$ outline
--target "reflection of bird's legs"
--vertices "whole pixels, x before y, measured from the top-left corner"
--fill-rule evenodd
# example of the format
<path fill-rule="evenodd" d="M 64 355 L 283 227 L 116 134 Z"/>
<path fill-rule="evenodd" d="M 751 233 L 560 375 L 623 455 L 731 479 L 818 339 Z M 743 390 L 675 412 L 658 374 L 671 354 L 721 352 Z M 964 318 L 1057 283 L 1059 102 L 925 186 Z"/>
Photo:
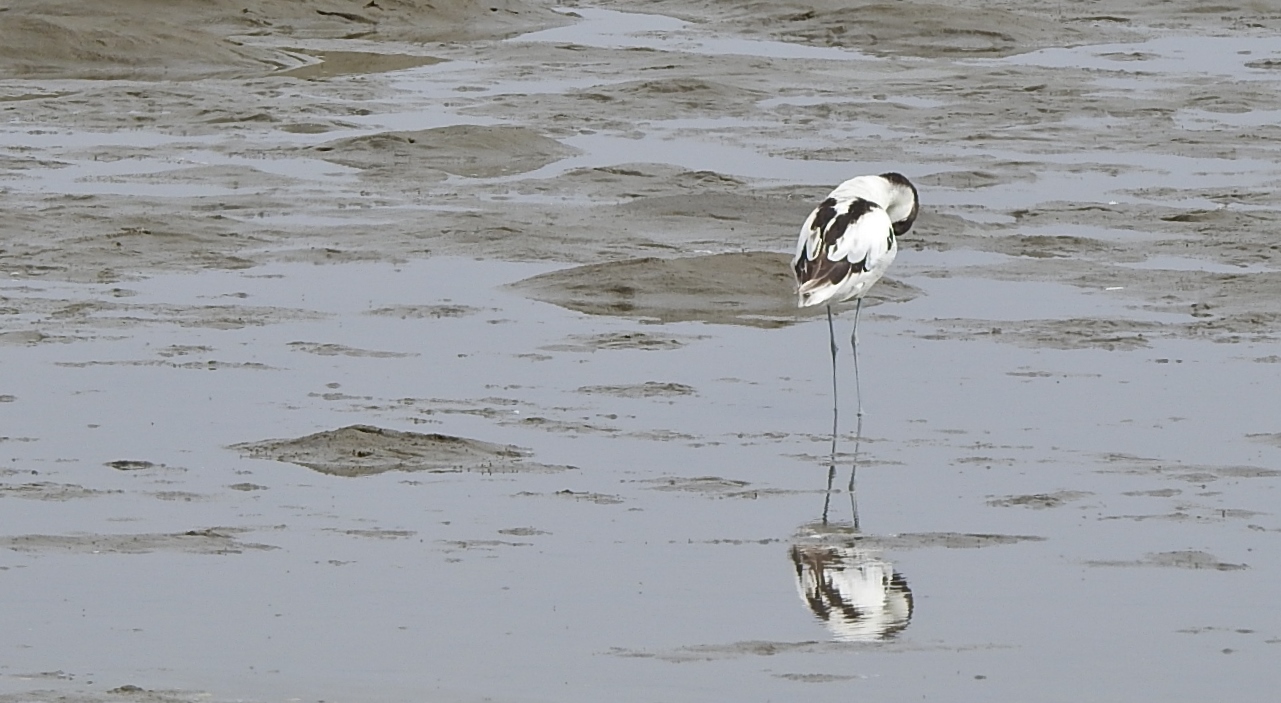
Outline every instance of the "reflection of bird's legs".
<path fill-rule="evenodd" d="M 852 521 L 853 528 L 856 533 L 860 531 L 860 521 L 856 496 L 855 492 L 851 491 L 849 494 L 851 507 Z"/>
<path fill-rule="evenodd" d="M 857 327 L 861 310 L 862 298 L 857 298 L 853 331 L 851 337 L 851 342 L 853 351 L 856 388 L 857 410 L 857 414 L 860 419 L 863 415 L 863 408 L 861 402 L 861 388 L 859 378 L 857 344 Z"/>
<path fill-rule="evenodd" d="M 861 442 L 863 419 L 862 415 L 859 415 L 857 421 L 856 438 L 848 488 L 852 512 L 853 525 L 856 531 L 859 529 L 859 518 L 856 497 L 856 493 L 855 482 Z M 829 480 L 829 492 L 830 490 L 830 478 Z"/>
<path fill-rule="evenodd" d="M 834 454 L 829 467 L 827 487 L 825 494 L 824 504 L 822 516 L 822 524 L 826 525 L 828 522 L 828 515 L 833 482 L 836 472 L 836 467 Z"/>

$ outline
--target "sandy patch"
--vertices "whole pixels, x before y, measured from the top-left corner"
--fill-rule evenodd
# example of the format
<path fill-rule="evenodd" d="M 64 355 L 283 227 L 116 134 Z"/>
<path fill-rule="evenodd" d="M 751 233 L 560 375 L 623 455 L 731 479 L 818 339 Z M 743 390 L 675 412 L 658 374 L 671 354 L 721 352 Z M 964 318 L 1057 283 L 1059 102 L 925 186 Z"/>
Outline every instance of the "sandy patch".
<path fill-rule="evenodd" d="M 351 529 L 347 530 L 335 530 L 346 535 L 358 537 L 378 539 L 403 539 L 415 536 L 417 532 L 409 530 L 367 529 Z"/>
<path fill-rule="evenodd" d="M 1202 484 L 1224 479 L 1265 479 L 1281 477 L 1281 470 L 1265 467 L 1246 465 L 1221 465 L 1193 464 L 1120 454 L 1113 454 L 1102 457 L 1103 468 L 1099 472 L 1138 475 L 1149 475 L 1191 483 Z"/>
<path fill-rule="evenodd" d="M 801 654 L 844 653 L 872 650 L 880 652 L 935 651 L 958 652 L 994 648 L 986 645 L 963 645 L 945 646 L 882 641 L 862 642 L 778 641 L 748 640 L 723 644 L 710 644 L 686 646 L 669 650 L 653 651 L 613 648 L 607 653 L 619 657 L 653 659 L 674 663 L 684 663 L 706 661 L 720 661 L 745 657 L 770 657 L 778 655 Z"/>
<path fill-rule="evenodd" d="M 51 482 L 31 482 L 31 483 L 0 485 L 0 497 L 9 497 L 48 501 L 64 501 L 122 493 L 122 490 L 107 490 L 93 489 L 75 484 L 66 484 Z"/>
<path fill-rule="evenodd" d="M 375 3 L 357 3 L 340 0 L 268 0 L 248 6 L 226 0 L 156 3 L 134 0 L 101 0 L 88 6 L 69 0 L 16 0 L 4 8 L 5 20 L 0 26 L 0 64 L 8 75 L 68 78 L 192 79 L 201 76 L 259 74 L 304 62 L 281 49 L 265 46 L 264 37 L 301 38 L 363 37 L 409 41 L 460 40 L 497 37 L 568 22 L 567 18 L 537 4 L 520 0 L 386 0 Z M 403 69 L 405 59 L 365 59 L 365 71 Z M 305 69 L 300 77 L 326 76 L 326 69 Z M 355 57 L 340 55 L 329 57 L 336 63 L 352 64 Z M 350 66 L 335 70 L 334 75 L 351 72 Z"/>
<path fill-rule="evenodd" d="M 644 482 L 653 490 L 677 492 L 686 492 L 714 496 L 731 496 L 743 494 L 750 484 L 746 481 L 736 480 L 713 476 L 701 477 L 669 477 L 652 479 Z"/>
<path fill-rule="evenodd" d="M 419 173 L 424 168 L 437 170 L 442 173 L 474 178 L 488 178 L 532 171 L 574 154 L 576 150 L 524 127 L 508 126 L 458 125 L 447 127 L 409 132 L 390 132 L 339 140 L 312 148 L 326 161 L 385 174 L 392 171 Z"/>
<path fill-rule="evenodd" d="M 293 463 L 330 475 L 352 477 L 372 475 L 390 471 L 449 473 L 461 472 L 506 473 L 521 471 L 560 471 L 571 467 L 554 467 L 526 461 L 530 451 L 511 445 L 503 445 L 448 435 L 405 432 L 362 425 L 355 425 L 288 440 L 270 440 L 237 444 L 232 447 L 251 457 Z"/>
<path fill-rule="evenodd" d="M 262 72 L 289 61 L 282 52 L 239 46 L 207 32 L 155 18 L 148 19 L 145 12 L 127 10 L 122 13 L 102 12 L 102 6 L 121 3 L 94 3 L 97 16 L 91 18 L 41 13 L 6 7 L 5 20 L 0 25 L 0 62 L 9 74 L 33 78 L 148 79 L 181 79 L 228 72 Z"/>
<path fill-rule="evenodd" d="M 279 75 L 311 80 L 332 78 L 340 76 L 383 73 L 439 63 L 444 60 L 436 57 L 401 54 L 384 54 L 369 52 L 341 51 L 304 51 L 305 54 L 314 56 L 318 62 L 281 72 Z"/>
<path fill-rule="evenodd" d="M 791 292 L 794 287 L 789 255 L 761 252 L 717 254 L 673 259 L 647 258 L 583 266 L 536 276 L 512 285 L 530 297 L 588 314 L 620 316 L 664 323 L 686 321 L 747 325 L 758 327 L 780 327 L 794 323 L 803 316 L 819 315 L 823 310 L 797 309 Z M 867 302 L 910 300 L 918 292 L 909 285 L 885 280 L 874 289 Z"/>
<path fill-rule="evenodd" d="M 1223 562 L 1208 552 L 1196 550 L 1184 550 L 1149 554 L 1142 558 L 1128 561 L 1111 561 L 1099 560 L 1086 562 L 1091 566 L 1132 567 L 1162 567 L 1199 570 L 1234 571 L 1249 569 L 1248 564 Z"/>
<path fill-rule="evenodd" d="M 29 690 L 18 693 L 0 695 L 0 703 L 209 703 L 220 701 L 206 692 L 165 689 L 148 689 L 132 684 L 124 684 L 104 691 L 94 690 L 78 690 L 72 693 L 64 689 Z M 59 681 L 73 681 L 77 676 L 60 671 L 18 675 L 21 679 Z"/>
<path fill-rule="evenodd" d="M 550 497 L 584 503 L 590 503 L 600 505 L 617 505 L 625 502 L 623 498 L 617 495 L 586 491 L 576 491 L 569 489 L 563 489 L 550 494 L 524 491 L 515 494 L 519 497 Z"/>
<path fill-rule="evenodd" d="M 814 45 L 852 48 L 869 53 L 935 57 L 978 55 L 1007 55 L 1043 46 L 1083 42 L 1084 36 L 1075 28 L 1025 13 L 990 8 L 981 10 L 936 3 L 901 2 L 850 6 L 829 0 L 793 0 L 761 13 L 763 2 L 741 2 L 742 15 L 730 19 L 750 31 L 780 36 Z"/>
<path fill-rule="evenodd" d="M 629 398 L 653 398 L 657 397 L 666 398 L 684 396 L 696 394 L 696 390 L 692 387 L 684 384 L 650 381 L 639 384 L 590 386 L 580 387 L 577 392 L 590 395 L 608 395 Z"/>
<path fill-rule="evenodd" d="M 245 542 L 236 539 L 230 534 L 241 530 L 229 528 L 214 528 L 175 533 L 112 534 L 81 534 L 59 535 L 34 534 L 0 537 L 0 547 L 19 552 L 42 553 L 99 554 L 139 554 L 163 551 L 191 554 L 236 554 L 244 552 L 277 549 L 269 545 Z"/>
<path fill-rule="evenodd" d="M 667 335 L 638 332 L 620 332 L 591 335 L 571 335 L 562 343 L 540 347 L 542 350 L 561 352 L 591 352 L 607 350 L 622 350 L 627 349 L 649 351 L 656 351 L 678 349 L 703 337 L 686 335 Z"/>
<path fill-rule="evenodd" d="M 483 311 L 478 308 L 462 305 L 397 305 L 370 310 L 367 314 L 374 315 L 396 317 L 402 319 L 424 319 L 457 318 L 476 314 Z"/>
<path fill-rule="evenodd" d="M 993 498 L 987 501 L 988 505 L 996 507 L 1024 507 L 1036 509 L 1042 509 L 1060 507 L 1069 503 L 1088 497 L 1093 494 L 1087 492 L 1066 490 L 1052 493 L 1040 494 L 1017 495 Z"/>
<path fill-rule="evenodd" d="M 343 356 L 377 358 L 402 358 L 420 356 L 416 353 L 394 352 L 359 349 L 339 344 L 297 341 L 288 343 L 287 347 L 292 350 L 322 356 Z"/>

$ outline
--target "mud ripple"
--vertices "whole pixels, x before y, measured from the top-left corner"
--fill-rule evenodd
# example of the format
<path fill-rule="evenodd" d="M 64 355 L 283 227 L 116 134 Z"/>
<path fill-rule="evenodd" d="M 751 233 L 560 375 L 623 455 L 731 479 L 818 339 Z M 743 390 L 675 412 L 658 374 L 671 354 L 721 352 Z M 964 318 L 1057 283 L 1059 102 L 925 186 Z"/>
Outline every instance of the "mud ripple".
<path fill-rule="evenodd" d="M 1111 351 L 1127 351 L 1150 346 L 1150 338 L 1175 327 L 1161 323 L 1097 318 L 1078 318 L 1059 320 L 993 321 L 966 319 L 935 319 L 936 332 L 917 335 L 921 338 L 935 340 L 968 340 L 987 339 L 1032 348 L 1071 349 L 1099 349 Z"/>
<path fill-rule="evenodd" d="M 0 537 L 0 548 L 7 548 L 17 552 L 38 553 L 105 554 L 138 554 L 162 551 L 192 554 L 236 554 L 248 551 L 272 550 L 278 548 L 271 545 L 243 542 L 234 538 L 230 533 L 240 531 L 229 528 L 214 528 L 175 533 L 118 534 L 114 535 L 94 534 L 49 535 L 35 534 Z"/>
<path fill-rule="evenodd" d="M 581 352 L 627 349 L 649 351 L 677 349 L 683 347 L 691 340 L 705 338 L 701 336 L 656 335 L 639 332 L 627 332 L 625 333 L 609 333 L 594 335 L 570 335 L 564 343 L 539 347 L 546 351 Z"/>
<path fill-rule="evenodd" d="M 776 488 L 750 488 L 750 482 L 714 476 L 700 477 L 665 477 L 639 481 L 651 490 L 695 494 L 710 498 L 729 498 L 756 499 L 766 497 L 792 495 L 804 493 L 819 493 L 823 491 L 804 491 Z M 718 543 L 736 542 L 735 540 L 715 540 L 711 543 Z M 744 542 L 756 543 L 756 540 L 748 540 Z"/>
<path fill-rule="evenodd" d="M 552 466 L 526 461 L 531 452 L 523 448 L 442 434 L 426 434 L 385 429 L 366 425 L 354 425 L 292 439 L 241 443 L 231 446 L 247 456 L 297 464 L 325 474 L 349 477 L 367 476 L 392 471 L 447 473 L 463 472 L 508 473 L 523 471 L 560 471 L 572 468 L 567 466 Z"/>
<path fill-rule="evenodd" d="M 1249 568 L 1248 564 L 1223 562 L 1208 552 L 1196 550 L 1185 550 L 1147 554 L 1141 559 L 1117 561 L 1092 561 L 1086 562 L 1089 566 L 1112 567 L 1161 567 L 1200 570 L 1231 571 L 1245 570 Z"/>
<path fill-rule="evenodd" d="M 323 356 L 341 356 L 383 358 L 402 358 L 419 356 L 419 354 L 413 353 L 366 350 L 337 344 L 296 341 L 286 345 L 292 350 Z"/>
<path fill-rule="evenodd" d="M 973 533 L 928 532 L 878 536 L 862 536 L 857 539 L 859 546 L 887 550 L 899 550 L 929 548 L 964 549 L 972 549 L 1015 544 L 1023 542 L 1035 542 L 1046 541 L 1044 537 L 1028 535 L 1012 535 Z"/>
<path fill-rule="evenodd" d="M 535 276 L 511 285 L 529 297 L 587 314 L 620 316 L 664 323 L 690 321 L 772 328 L 790 325 L 807 316 L 819 314 L 810 308 L 798 312 L 792 292 L 794 286 L 789 255 L 766 252 L 744 252 L 666 259 L 652 257 L 582 266 Z M 914 298 L 920 292 L 908 285 L 886 280 L 875 288 L 868 300 L 892 300 L 899 303 Z"/>
<path fill-rule="evenodd" d="M 523 491 L 515 495 L 519 497 L 534 497 L 549 496 L 562 499 L 567 499 L 579 502 L 586 502 L 601 505 L 615 505 L 624 503 L 623 498 L 619 496 L 588 491 L 576 491 L 569 489 L 565 489 L 549 494 Z"/>
<path fill-rule="evenodd" d="M 1255 466 L 1243 465 L 1220 466 L 1197 464 L 1185 464 L 1175 461 L 1169 461 L 1123 454 L 1105 454 L 1100 460 L 1108 466 L 1100 472 L 1136 475 L 1154 475 L 1194 483 L 1207 483 L 1222 479 L 1239 479 L 1272 478 L 1281 476 L 1281 470 Z"/>
<path fill-rule="evenodd" d="M 15 485 L 0 485 L 0 497 L 9 497 L 48 501 L 63 501 L 124 493 L 120 490 L 107 490 L 93 489 L 74 484 L 64 484 L 49 482 L 35 482 Z"/>
<path fill-rule="evenodd" d="M 1094 494 L 1087 492 L 1065 490 L 1052 493 L 1042 494 L 1014 495 L 989 499 L 986 504 L 996 507 L 1024 507 L 1038 509 L 1055 508 L 1088 497 Z"/>
<path fill-rule="evenodd" d="M 667 650 L 655 651 L 636 650 L 618 647 L 612 648 L 605 653 L 615 656 L 629 658 L 646 658 L 675 663 L 703 661 L 715 661 L 752 656 L 759 657 L 786 654 L 812 654 L 850 652 L 873 650 L 880 652 L 893 651 L 947 651 L 956 652 L 998 648 L 996 645 L 917 645 L 903 642 L 864 642 L 776 641 L 751 640 L 722 644 L 691 645 Z"/>
<path fill-rule="evenodd" d="M 471 315 L 481 312 L 480 308 L 463 305 L 440 304 L 438 305 L 399 305 L 379 308 L 368 311 L 369 315 L 396 317 L 402 319 L 424 319 L 457 318 Z"/>
<path fill-rule="evenodd" d="M 578 388 L 576 392 L 591 395 L 608 395 L 620 397 L 631 398 L 674 397 L 696 394 L 695 388 L 679 383 L 663 383 L 651 381 L 639 384 L 604 386 L 585 386 Z"/>
<path fill-rule="evenodd" d="M 325 160 L 363 170 L 390 171 L 402 172 L 410 168 L 418 178 L 424 165 L 441 173 L 473 178 L 487 178 L 529 172 L 575 154 L 579 151 L 525 127 L 500 125 L 455 125 L 447 127 L 407 132 L 389 132 L 343 139 L 311 148 Z"/>

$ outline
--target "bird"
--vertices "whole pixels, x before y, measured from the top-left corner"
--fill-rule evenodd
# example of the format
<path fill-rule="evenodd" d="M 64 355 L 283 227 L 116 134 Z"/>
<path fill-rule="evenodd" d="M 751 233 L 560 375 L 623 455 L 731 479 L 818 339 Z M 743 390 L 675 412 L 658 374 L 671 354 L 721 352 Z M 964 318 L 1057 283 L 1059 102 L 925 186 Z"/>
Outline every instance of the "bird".
<path fill-rule="evenodd" d="M 851 336 L 860 427 L 863 414 L 858 370 L 857 329 L 862 300 L 892 264 L 898 251 L 897 238 L 910 230 L 919 212 L 919 199 L 916 187 L 902 174 L 891 172 L 852 178 L 838 185 L 810 214 L 801 227 L 792 266 L 797 286 L 798 308 L 826 305 L 833 369 L 833 434 L 836 426 L 836 359 L 838 350 L 833 325 L 832 304 L 856 300 L 853 332 Z"/>

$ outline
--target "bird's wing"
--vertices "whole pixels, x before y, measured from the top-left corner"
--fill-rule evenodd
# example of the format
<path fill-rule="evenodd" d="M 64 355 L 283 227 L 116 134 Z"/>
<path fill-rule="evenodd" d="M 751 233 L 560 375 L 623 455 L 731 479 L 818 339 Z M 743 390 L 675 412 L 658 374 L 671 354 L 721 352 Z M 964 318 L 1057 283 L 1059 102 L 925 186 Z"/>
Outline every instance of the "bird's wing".
<path fill-rule="evenodd" d="M 891 244 L 892 225 L 885 211 L 878 205 L 862 198 L 838 199 L 829 197 L 813 211 L 802 226 L 793 264 L 799 286 L 824 282 L 836 284 L 850 274 L 870 270 L 889 249 Z"/>
<path fill-rule="evenodd" d="M 861 270 L 871 270 L 876 266 L 878 259 L 888 252 L 892 243 L 893 227 L 886 211 L 877 206 L 852 221 L 841 236 L 836 239 L 835 245 L 828 256 L 835 260 L 845 260 L 853 264 L 862 263 Z"/>

